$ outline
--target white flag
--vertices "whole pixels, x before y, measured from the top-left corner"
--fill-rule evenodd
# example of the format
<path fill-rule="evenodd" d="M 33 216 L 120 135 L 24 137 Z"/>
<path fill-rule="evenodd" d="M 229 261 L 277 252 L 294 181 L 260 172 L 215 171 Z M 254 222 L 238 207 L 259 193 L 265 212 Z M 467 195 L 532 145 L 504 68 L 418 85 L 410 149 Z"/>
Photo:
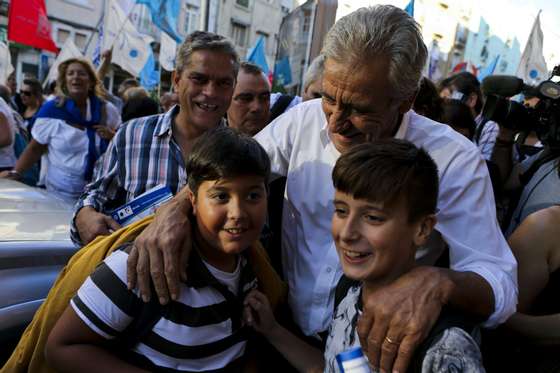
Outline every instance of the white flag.
<path fill-rule="evenodd" d="M 540 24 L 540 12 L 534 23 L 529 37 L 523 53 L 520 62 L 516 75 L 524 80 L 525 83 L 535 85 L 548 78 L 548 71 L 543 54 L 543 35 Z"/>
<path fill-rule="evenodd" d="M 173 71 L 175 68 L 175 61 L 177 46 L 177 44 L 174 39 L 170 37 L 167 33 L 163 32 L 161 34 L 161 44 L 159 57 L 159 61 L 162 68 L 168 71 Z"/>
<path fill-rule="evenodd" d="M 11 57 L 10 53 L 9 48 L 4 42 L 0 42 L 0 84 L 5 84 L 8 77 L 14 70 L 14 69 L 11 63 Z"/>
<path fill-rule="evenodd" d="M 61 63 L 68 59 L 73 58 L 82 58 L 83 56 L 82 52 L 79 50 L 72 40 L 72 38 L 67 38 L 61 49 L 54 62 L 51 66 L 48 74 L 42 86 L 46 86 L 50 82 L 56 80 L 58 76 L 58 68 Z"/>
<path fill-rule="evenodd" d="M 108 4 L 108 10 L 105 15 L 103 44 L 102 45 L 102 51 L 113 48 L 112 62 L 116 64 L 136 77 L 138 77 L 152 52 L 150 45 L 153 39 L 149 36 L 139 33 L 120 6 L 115 0 L 110 0 Z"/>

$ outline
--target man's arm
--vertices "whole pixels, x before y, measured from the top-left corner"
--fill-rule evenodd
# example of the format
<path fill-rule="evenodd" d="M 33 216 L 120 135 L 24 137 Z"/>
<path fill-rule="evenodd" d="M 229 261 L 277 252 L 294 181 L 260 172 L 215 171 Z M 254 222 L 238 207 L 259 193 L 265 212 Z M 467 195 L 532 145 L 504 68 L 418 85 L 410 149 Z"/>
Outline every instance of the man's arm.
<path fill-rule="evenodd" d="M 34 139 L 32 139 L 28 144 L 22 154 L 21 154 L 14 167 L 14 171 L 21 175 L 39 161 L 41 157 L 47 150 L 49 146 L 41 144 Z"/>
<path fill-rule="evenodd" d="M 556 344 L 560 343 L 560 313 L 537 316 L 527 314 L 537 297 L 547 285 L 550 279 L 550 274 L 554 272 L 560 268 L 560 245 L 557 238 L 558 225 L 560 224 L 560 207 L 554 206 L 536 212 L 528 216 L 509 238 L 509 242 L 519 264 L 519 303 L 518 312 L 509 319 L 506 324 L 507 329 L 514 331 L 533 343 L 544 345 Z"/>
<path fill-rule="evenodd" d="M 122 139 L 125 133 L 124 129 L 115 136 L 114 141 L 110 142 L 107 150 L 103 157 L 103 162 L 101 172 L 95 172 L 96 180 L 86 186 L 85 190 L 77 202 L 74 208 L 74 214 L 71 225 L 71 238 L 73 242 L 81 246 L 90 242 L 99 235 L 107 235 L 121 227 L 111 217 L 105 214 L 105 205 L 110 198 L 114 198 L 121 187 L 119 175 L 120 162 L 122 161 L 118 152 L 118 148 L 124 149 L 124 143 Z"/>
<path fill-rule="evenodd" d="M 496 164 L 500 172 L 500 178 L 505 190 L 512 190 L 518 188 L 520 185 L 518 165 L 515 165 L 513 161 L 513 149 L 515 137 L 515 131 L 501 126 L 499 126 L 498 136 L 497 136 L 491 159 L 494 164 Z"/>
<path fill-rule="evenodd" d="M 46 359 L 52 367 L 56 368 L 57 371 L 63 373 L 67 372 L 72 373 L 76 372 L 87 373 L 108 372 L 139 373 L 148 371 L 137 368 L 129 364 L 110 353 L 104 338 L 94 332 L 79 318 L 74 310 L 69 305 L 55 325 L 48 338 L 45 349 Z"/>
<path fill-rule="evenodd" d="M 189 255 L 192 247 L 190 223 L 189 217 L 191 210 L 191 206 L 188 196 L 188 187 L 185 186 L 168 202 L 157 209 L 154 220 L 151 224 L 147 226 L 135 240 L 127 262 L 127 282 L 129 289 L 133 289 L 137 284 L 144 302 L 148 302 L 152 295 L 150 289 L 150 277 L 153 282 L 155 290 L 161 304 L 165 304 L 169 301 L 169 297 L 174 300 L 178 299 L 180 289 L 179 284 L 181 279 L 186 280 L 186 271 Z"/>
<path fill-rule="evenodd" d="M 97 74 L 98 78 L 102 81 L 103 81 L 109 70 L 111 64 L 112 58 L 112 48 L 108 50 L 105 50 L 102 54 L 102 61 L 98 69 Z"/>

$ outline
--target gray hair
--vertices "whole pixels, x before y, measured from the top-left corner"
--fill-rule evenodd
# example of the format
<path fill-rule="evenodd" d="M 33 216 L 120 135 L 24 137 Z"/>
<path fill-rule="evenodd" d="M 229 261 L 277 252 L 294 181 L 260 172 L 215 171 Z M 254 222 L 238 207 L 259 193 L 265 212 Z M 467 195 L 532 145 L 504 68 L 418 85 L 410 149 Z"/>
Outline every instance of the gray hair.
<path fill-rule="evenodd" d="M 390 58 L 389 75 L 389 81 L 394 90 L 395 98 L 404 99 L 411 97 L 418 89 L 427 57 L 427 49 L 422 38 L 419 25 L 402 9 L 389 5 L 378 5 L 367 8 L 361 8 L 339 20 L 331 29 L 326 36 L 322 51 L 326 58 L 345 64 L 351 64 L 362 63 L 373 57 L 386 56 Z"/>
<path fill-rule="evenodd" d="M 230 55 L 233 61 L 234 67 L 234 75 L 236 78 L 239 68 L 239 58 L 234 46 L 228 39 L 223 36 L 209 32 L 201 31 L 195 31 L 187 36 L 178 49 L 176 57 L 176 70 L 179 74 L 188 66 L 189 66 L 192 54 L 196 51 L 203 50 L 210 50 L 224 53 Z"/>
<path fill-rule="evenodd" d="M 322 77 L 324 69 L 324 65 L 325 57 L 323 54 L 320 54 L 312 61 L 307 70 L 304 76 L 304 81 L 303 85 L 304 91 L 314 82 L 318 80 Z"/>

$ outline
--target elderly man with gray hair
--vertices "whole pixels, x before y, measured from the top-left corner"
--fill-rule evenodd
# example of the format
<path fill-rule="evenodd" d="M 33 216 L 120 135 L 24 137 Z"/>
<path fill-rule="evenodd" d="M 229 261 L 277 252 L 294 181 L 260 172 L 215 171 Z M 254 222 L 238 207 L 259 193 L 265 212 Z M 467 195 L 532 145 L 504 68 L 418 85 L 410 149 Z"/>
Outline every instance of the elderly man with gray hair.
<path fill-rule="evenodd" d="M 304 76 L 303 85 L 303 91 L 302 100 L 305 101 L 321 97 L 321 90 L 322 84 L 321 84 L 323 76 L 325 57 L 322 53 L 311 62 Z"/>
<path fill-rule="evenodd" d="M 77 243 L 88 243 L 97 236 L 108 234 L 120 226 L 106 213 L 154 187 L 163 184 L 169 186 L 172 192 L 176 192 L 186 185 L 186 178 L 184 162 L 185 156 L 190 152 L 193 142 L 206 131 L 225 124 L 223 117 L 230 103 L 239 66 L 238 56 L 233 45 L 225 37 L 215 34 L 201 31 L 190 34 L 181 45 L 177 54 L 176 69 L 173 73 L 172 79 L 175 91 L 178 93 L 180 105 L 164 114 L 135 119 L 128 122 L 120 128 L 107 149 L 101 171 L 97 173 L 97 178 L 87 186 L 84 193 L 76 204 L 71 234 L 73 241 Z"/>
<path fill-rule="evenodd" d="M 321 336 L 328 328 L 332 315 L 336 287 L 341 275 L 341 268 L 330 230 L 333 207 L 334 189 L 330 181 L 334 164 L 339 156 L 355 145 L 377 139 L 393 137 L 407 140 L 427 151 L 437 164 L 440 180 L 436 232 L 428 246 L 417 251 L 417 267 L 366 297 L 358 326 L 361 343 L 371 365 L 385 371 L 405 372 L 417 347 L 435 323 L 444 305 L 448 305 L 477 319 L 489 326 L 497 326 L 515 311 L 517 296 L 516 262 L 497 224 L 492 188 L 486 167 L 476 147 L 466 139 L 449 128 L 411 111 L 428 53 L 416 22 L 402 10 L 392 6 L 383 5 L 358 10 L 339 20 L 327 34 L 322 53 L 325 57 L 321 99 L 308 101 L 290 110 L 262 130 L 256 138 L 269 154 L 274 176 L 287 176 L 282 223 L 282 254 L 284 275 L 289 285 L 289 301 L 296 324 L 307 336 Z M 165 298 L 169 289 L 172 297 L 176 297 L 176 277 L 181 247 L 169 242 L 183 242 L 188 234 L 175 228 L 186 223 L 189 207 L 183 198 L 177 198 L 159 211 L 154 222 L 135 242 L 135 248 L 157 264 L 142 270 L 155 273 L 156 292 Z M 450 268 L 434 267 L 445 246 L 449 247 Z M 141 292 L 148 294 L 150 281 L 132 274 L 135 262 L 128 265 L 133 279 L 141 282 Z M 364 224 L 370 224 L 364 211 Z"/>

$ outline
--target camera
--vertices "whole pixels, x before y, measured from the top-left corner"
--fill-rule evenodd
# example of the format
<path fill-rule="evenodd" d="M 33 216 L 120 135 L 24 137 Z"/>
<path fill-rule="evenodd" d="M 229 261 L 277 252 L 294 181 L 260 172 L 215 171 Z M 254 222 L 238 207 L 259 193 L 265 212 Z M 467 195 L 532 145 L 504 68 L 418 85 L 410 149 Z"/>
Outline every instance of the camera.
<path fill-rule="evenodd" d="M 555 150 L 560 149 L 560 64 L 553 69 L 552 76 L 535 87 L 524 84 L 523 80 L 513 76 L 500 75 L 490 76 L 484 79 L 482 83 L 482 90 L 486 97 L 486 101 L 481 115 L 496 122 L 500 125 L 520 132 L 527 133 L 534 131 L 543 144 Z M 518 102 L 508 99 L 520 93 L 528 94 L 540 98 L 537 105 L 533 108 L 528 108 Z"/>

